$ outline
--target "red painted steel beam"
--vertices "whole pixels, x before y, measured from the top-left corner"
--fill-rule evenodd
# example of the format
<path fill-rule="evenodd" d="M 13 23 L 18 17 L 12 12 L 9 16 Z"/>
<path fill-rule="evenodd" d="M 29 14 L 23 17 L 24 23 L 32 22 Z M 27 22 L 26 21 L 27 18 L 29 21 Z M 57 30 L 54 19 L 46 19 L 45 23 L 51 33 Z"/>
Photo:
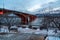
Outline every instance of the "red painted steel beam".
<path fill-rule="evenodd" d="M 30 22 L 34 21 L 37 17 L 37 16 L 26 14 L 21 13 L 23 14 L 21 14 L 20 12 L 19 14 L 15 14 L 17 15 L 21 18 L 23 23 L 27 24 L 28 22 L 28 16 L 30 20 Z"/>
<path fill-rule="evenodd" d="M 4 9 L 2 9 L 1 11 L 0 9 L 0 14 L 9 13 L 11 12 L 12 14 L 12 12 L 16 15 L 20 17 L 22 20 L 21 20 L 23 24 L 27 24 L 28 22 L 28 16 L 30 18 L 30 22 L 34 21 L 37 17 L 37 16 L 26 13 L 16 11 Z"/>

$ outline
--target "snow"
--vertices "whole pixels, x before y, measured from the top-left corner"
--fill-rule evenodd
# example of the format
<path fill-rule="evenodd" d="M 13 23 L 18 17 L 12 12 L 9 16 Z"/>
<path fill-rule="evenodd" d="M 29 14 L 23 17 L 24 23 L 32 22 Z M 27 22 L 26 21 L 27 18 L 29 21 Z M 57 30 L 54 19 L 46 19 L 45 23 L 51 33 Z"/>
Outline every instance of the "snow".
<path fill-rule="evenodd" d="M 21 33 L 29 33 L 40 34 L 47 34 L 47 30 L 43 30 L 37 29 L 37 30 L 26 28 L 20 28 L 22 27 L 18 28 L 18 31 Z"/>
<path fill-rule="evenodd" d="M 54 30 L 48 30 L 48 35 L 54 35 L 54 33 L 55 35 Z"/>
<path fill-rule="evenodd" d="M 1 28 L 1 31 L 0 32 L 9 32 L 7 28 L 5 29 L 6 28 Z"/>

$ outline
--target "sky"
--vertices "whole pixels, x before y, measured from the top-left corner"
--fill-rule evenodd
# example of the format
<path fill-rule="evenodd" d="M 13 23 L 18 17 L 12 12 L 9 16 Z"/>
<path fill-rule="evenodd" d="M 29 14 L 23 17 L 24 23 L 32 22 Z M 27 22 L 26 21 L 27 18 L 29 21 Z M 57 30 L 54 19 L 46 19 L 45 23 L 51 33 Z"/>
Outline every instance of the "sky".
<path fill-rule="evenodd" d="M 23 11 L 27 11 L 32 12 L 36 10 L 37 9 L 39 9 L 43 7 L 42 5 L 45 5 L 45 7 L 47 3 L 48 4 L 51 2 L 55 3 L 56 2 L 60 0 L 0 0 L 0 8 L 10 9 L 10 10 Z"/>

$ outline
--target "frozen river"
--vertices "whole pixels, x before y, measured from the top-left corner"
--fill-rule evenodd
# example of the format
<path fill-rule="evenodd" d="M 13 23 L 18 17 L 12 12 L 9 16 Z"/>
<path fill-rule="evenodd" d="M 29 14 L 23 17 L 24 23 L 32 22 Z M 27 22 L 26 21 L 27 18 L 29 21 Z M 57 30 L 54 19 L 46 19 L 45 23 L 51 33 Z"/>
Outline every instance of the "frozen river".
<path fill-rule="evenodd" d="M 40 37 L 42 34 L 44 38 L 47 34 L 48 35 L 47 38 L 49 40 L 60 40 L 60 31 L 57 32 L 59 33 L 55 33 L 54 30 L 47 30 L 49 31 L 45 30 L 41 30 L 37 29 L 37 30 L 26 28 L 19 28 L 19 33 L 17 34 L 12 34 L 0 35 L 0 40 L 30 40 L 28 38 L 34 35 L 34 36 L 39 37 Z"/>
<path fill-rule="evenodd" d="M 23 34 L 12 34 L 4 35 L 0 35 L 0 40 L 29 40 L 30 37 L 35 37 L 33 36 L 39 37 L 43 35 L 30 34 L 25 34 L 27 33 Z M 54 36 L 48 36 L 48 38 L 47 36 L 48 40 L 60 40 L 60 37 Z M 45 35 L 42 36 L 45 37 Z"/>
<path fill-rule="evenodd" d="M 34 39 L 35 40 L 35 37 L 36 38 L 40 39 L 38 38 L 42 36 L 44 37 L 44 35 L 40 35 L 30 34 L 9 34 L 7 35 L 3 35 L 1 36 L 0 34 L 0 40 L 31 40 L 30 37 L 34 38 Z"/>
<path fill-rule="evenodd" d="M 56 37 L 50 36 L 49 35 L 48 40 L 60 40 L 60 37 Z"/>

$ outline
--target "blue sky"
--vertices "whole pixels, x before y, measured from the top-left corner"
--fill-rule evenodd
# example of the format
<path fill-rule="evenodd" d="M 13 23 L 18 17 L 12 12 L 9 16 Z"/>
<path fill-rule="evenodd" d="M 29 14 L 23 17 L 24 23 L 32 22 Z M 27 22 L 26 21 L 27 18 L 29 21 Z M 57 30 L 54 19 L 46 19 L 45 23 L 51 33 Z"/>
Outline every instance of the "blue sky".
<path fill-rule="evenodd" d="M 0 8 L 3 8 L 3 4 L 4 4 L 4 8 L 7 9 L 20 11 L 31 11 L 32 10 L 33 11 L 37 9 L 42 8 L 42 4 L 43 5 L 47 6 L 44 4 L 49 4 L 51 2 L 55 3 L 56 2 L 60 0 L 0 0 Z M 60 5 L 59 3 L 58 5 Z"/>

